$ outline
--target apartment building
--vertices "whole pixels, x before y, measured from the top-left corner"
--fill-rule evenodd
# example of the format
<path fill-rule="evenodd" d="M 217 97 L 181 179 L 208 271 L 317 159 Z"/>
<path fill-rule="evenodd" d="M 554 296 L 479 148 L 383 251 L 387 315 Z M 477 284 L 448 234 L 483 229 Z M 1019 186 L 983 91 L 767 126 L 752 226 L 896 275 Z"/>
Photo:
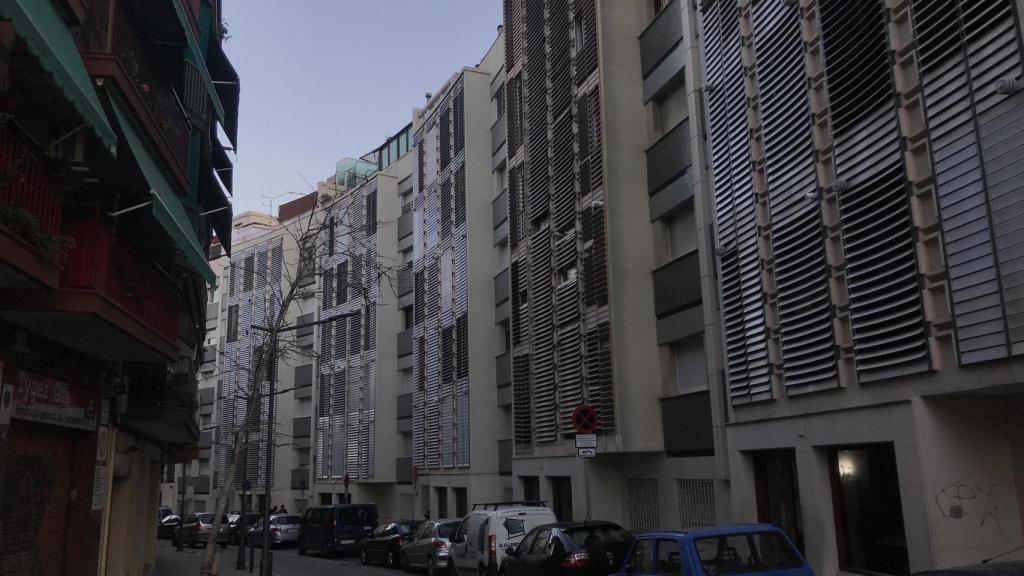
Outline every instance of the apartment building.
<path fill-rule="evenodd" d="M 709 0 L 701 3 L 715 220 L 729 414 L 728 439 L 734 520 L 773 522 L 783 527 L 805 551 L 817 574 L 853 571 L 894 574 L 979 562 L 1022 546 L 1024 452 L 1021 421 L 1024 335 L 1021 326 L 1022 117 L 1023 113 L 1020 6 L 1010 0 L 881 2 Z"/>
<path fill-rule="evenodd" d="M 498 124 L 503 103 L 499 73 L 503 66 L 503 39 L 501 33 L 478 65 L 457 71 L 414 115 L 416 175 L 406 200 L 404 235 L 401 245 L 413 282 L 402 287 L 410 297 L 402 301 L 407 317 L 404 371 L 409 390 L 400 404 L 411 408 L 412 455 L 418 499 L 417 515 L 429 511 L 434 519 L 466 515 L 474 502 L 496 501 L 511 494 L 511 444 L 508 437 L 508 416 L 499 399 L 499 384 L 507 384 L 505 331 L 508 307 L 495 308 L 496 300 L 507 294 L 508 250 L 494 228 L 495 198 L 503 202 L 503 139 L 491 129 Z"/>
<path fill-rule="evenodd" d="M 509 1 L 505 3 L 505 86 L 507 117 L 508 232 L 510 250 L 511 352 L 515 493 L 516 497 L 547 500 L 561 520 L 597 518 L 615 520 L 634 530 L 701 526 L 729 520 L 728 473 L 725 454 L 715 276 L 699 91 L 699 56 L 693 7 L 681 2 Z M 580 404 L 594 405 L 599 415 L 597 457 L 586 462 L 576 456 L 571 413 Z"/>
<path fill-rule="evenodd" d="M 323 322 L 316 331 L 318 358 L 315 395 L 313 483 L 318 505 L 348 502 L 377 502 L 383 517 L 409 516 L 412 512 L 412 491 L 405 479 L 411 473 L 408 464 L 408 443 L 398 428 L 399 397 L 403 390 L 399 366 L 399 336 L 404 320 L 398 304 L 401 267 L 398 245 L 401 210 L 399 187 L 412 175 L 410 124 L 388 139 L 382 146 L 359 159 L 343 159 L 338 163 L 334 181 L 321 184 L 325 239 L 319 253 L 320 287 L 319 318 Z"/>
<path fill-rule="evenodd" d="M 214 151 L 221 133 L 236 145 L 239 79 L 223 51 L 219 1 L 196 0 L 150 3 L 19 0 L 0 3 L 0 77 L 2 81 L 0 144 L 0 389 L 6 402 L 0 434 L 0 565 L 4 574 L 143 574 L 154 568 L 156 528 L 153 515 L 159 503 L 161 465 L 186 459 L 200 434 L 195 420 L 196 372 L 202 348 L 205 286 L 216 279 L 205 255 L 215 230 L 230 249 L 230 157 Z"/>

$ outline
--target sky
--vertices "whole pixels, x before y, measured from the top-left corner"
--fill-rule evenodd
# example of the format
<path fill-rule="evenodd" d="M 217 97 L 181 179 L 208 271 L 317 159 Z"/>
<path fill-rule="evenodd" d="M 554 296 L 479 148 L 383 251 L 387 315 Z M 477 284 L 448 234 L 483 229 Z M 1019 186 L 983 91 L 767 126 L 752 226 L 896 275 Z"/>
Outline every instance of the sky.
<path fill-rule="evenodd" d="M 277 206 L 311 191 L 313 186 L 333 174 L 336 161 L 345 157 L 358 157 L 384 143 L 385 139 L 412 120 L 412 109 L 425 103 L 424 93 L 437 91 L 460 68 L 477 64 L 495 40 L 501 19 L 501 0 L 223 0 L 223 12 L 229 35 L 224 49 L 241 78 L 239 135 L 234 177 L 234 214 L 249 210 L 276 213 Z"/>

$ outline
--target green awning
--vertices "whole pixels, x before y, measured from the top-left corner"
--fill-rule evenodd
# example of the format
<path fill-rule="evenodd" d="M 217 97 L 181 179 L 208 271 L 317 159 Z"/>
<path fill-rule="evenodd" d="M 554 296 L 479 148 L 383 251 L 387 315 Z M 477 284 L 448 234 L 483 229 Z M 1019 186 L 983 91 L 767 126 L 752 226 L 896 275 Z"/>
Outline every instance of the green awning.
<path fill-rule="evenodd" d="M 0 16 L 11 20 L 18 36 L 24 39 L 30 51 L 38 58 L 40 63 L 51 75 L 66 97 L 82 116 L 85 122 L 95 133 L 111 153 L 116 155 L 117 138 L 104 112 L 95 89 L 68 28 L 50 1 L 30 0 L 0 0 Z"/>
<path fill-rule="evenodd" d="M 148 150 L 129 119 L 130 115 L 125 112 L 115 98 L 110 98 L 110 103 L 129 147 L 149 185 L 153 196 L 153 214 L 184 254 L 186 259 L 196 271 L 203 275 L 210 285 L 216 285 L 216 276 L 210 267 L 181 201 Z"/>
<path fill-rule="evenodd" d="M 212 102 L 219 119 L 224 120 L 225 116 L 225 112 L 218 95 L 209 72 L 206 65 L 204 53 L 200 49 L 199 44 L 193 32 L 193 29 L 183 6 L 179 0 L 172 0 L 172 1 L 192 55 L 192 61 L 199 70 L 207 89 L 208 94 Z"/>

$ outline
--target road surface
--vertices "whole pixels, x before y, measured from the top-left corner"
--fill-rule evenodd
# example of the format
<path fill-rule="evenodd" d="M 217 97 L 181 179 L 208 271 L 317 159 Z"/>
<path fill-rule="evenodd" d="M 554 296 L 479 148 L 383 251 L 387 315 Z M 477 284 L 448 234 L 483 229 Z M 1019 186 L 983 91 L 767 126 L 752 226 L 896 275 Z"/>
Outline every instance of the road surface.
<path fill-rule="evenodd" d="M 404 576 L 403 571 L 389 569 L 379 566 L 362 566 L 357 557 L 325 557 L 312 553 L 306 556 L 299 556 L 294 547 L 274 550 L 273 572 L 276 576 Z M 177 551 L 168 540 L 157 540 L 155 576 L 198 576 L 204 550 L 200 548 Z M 224 576 L 236 576 L 249 575 L 248 571 L 236 570 L 237 547 L 231 546 L 222 550 L 220 574 Z M 259 560 L 259 549 L 256 553 L 257 567 Z"/>

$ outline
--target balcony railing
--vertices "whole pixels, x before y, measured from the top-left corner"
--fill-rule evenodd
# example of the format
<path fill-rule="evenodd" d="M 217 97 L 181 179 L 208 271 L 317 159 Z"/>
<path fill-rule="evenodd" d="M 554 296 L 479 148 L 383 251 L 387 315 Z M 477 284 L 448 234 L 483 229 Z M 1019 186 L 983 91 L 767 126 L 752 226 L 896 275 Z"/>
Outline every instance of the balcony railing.
<path fill-rule="evenodd" d="M 683 35 L 682 14 L 678 2 L 672 2 L 663 8 L 647 28 L 641 33 L 640 40 L 642 73 L 645 78 L 670 50 L 674 46 L 681 40 Z"/>
<path fill-rule="evenodd" d="M 59 233 L 63 198 L 58 184 L 43 164 L 33 155 L 5 129 L 0 129 L 0 210 L 7 212 L 13 209 L 24 211 L 36 221 L 39 231 L 50 236 L 55 236 Z M 16 218 L 12 212 L 4 216 L 0 214 L 0 224 L 7 222 L 9 228 L 13 225 L 7 218 Z"/>
<path fill-rule="evenodd" d="M 61 286 L 65 288 L 93 290 L 170 341 L 174 341 L 177 336 L 177 301 L 173 294 L 165 288 L 164 282 L 144 266 L 143 262 L 131 252 L 125 244 L 97 221 L 70 221 L 65 224 L 64 233 L 74 240 L 75 246 L 70 253 L 62 271 Z"/>
<path fill-rule="evenodd" d="M 186 118 L 176 93 L 159 72 L 161 68 L 151 53 L 150 45 L 140 34 L 125 0 L 96 0 L 90 8 L 87 22 L 79 34 L 79 45 L 91 74 L 100 76 L 109 75 L 112 71 L 103 63 L 112 57 L 117 62 L 120 73 L 114 73 L 130 85 L 121 88 L 131 90 L 137 100 L 141 101 L 150 117 L 148 124 L 160 133 L 152 135 L 160 147 L 164 149 L 177 169 L 184 175 L 187 171 L 191 127 Z M 196 0 L 186 0 L 186 5 L 194 4 Z"/>
<path fill-rule="evenodd" d="M 410 262 L 410 265 L 404 267 L 399 271 L 398 278 L 398 296 L 403 296 L 412 292 L 414 288 L 414 273 Z"/>
<path fill-rule="evenodd" d="M 646 150 L 646 162 L 648 178 L 648 194 L 653 195 L 676 180 L 681 175 L 685 173 L 691 165 L 689 145 L 689 120 L 684 120 L 678 124 Z"/>
<path fill-rule="evenodd" d="M 660 318 L 687 307 L 695 305 L 701 301 L 701 284 L 698 252 L 690 252 L 653 271 L 653 277 L 655 304 L 655 314 Z"/>
<path fill-rule="evenodd" d="M 502 114 L 491 127 L 491 140 L 492 154 L 496 154 L 502 145 L 506 140 L 506 118 L 504 114 Z"/>
<path fill-rule="evenodd" d="M 506 352 L 495 357 L 495 373 L 496 386 L 500 388 L 511 384 L 512 378 L 512 372 L 510 352 Z"/>

